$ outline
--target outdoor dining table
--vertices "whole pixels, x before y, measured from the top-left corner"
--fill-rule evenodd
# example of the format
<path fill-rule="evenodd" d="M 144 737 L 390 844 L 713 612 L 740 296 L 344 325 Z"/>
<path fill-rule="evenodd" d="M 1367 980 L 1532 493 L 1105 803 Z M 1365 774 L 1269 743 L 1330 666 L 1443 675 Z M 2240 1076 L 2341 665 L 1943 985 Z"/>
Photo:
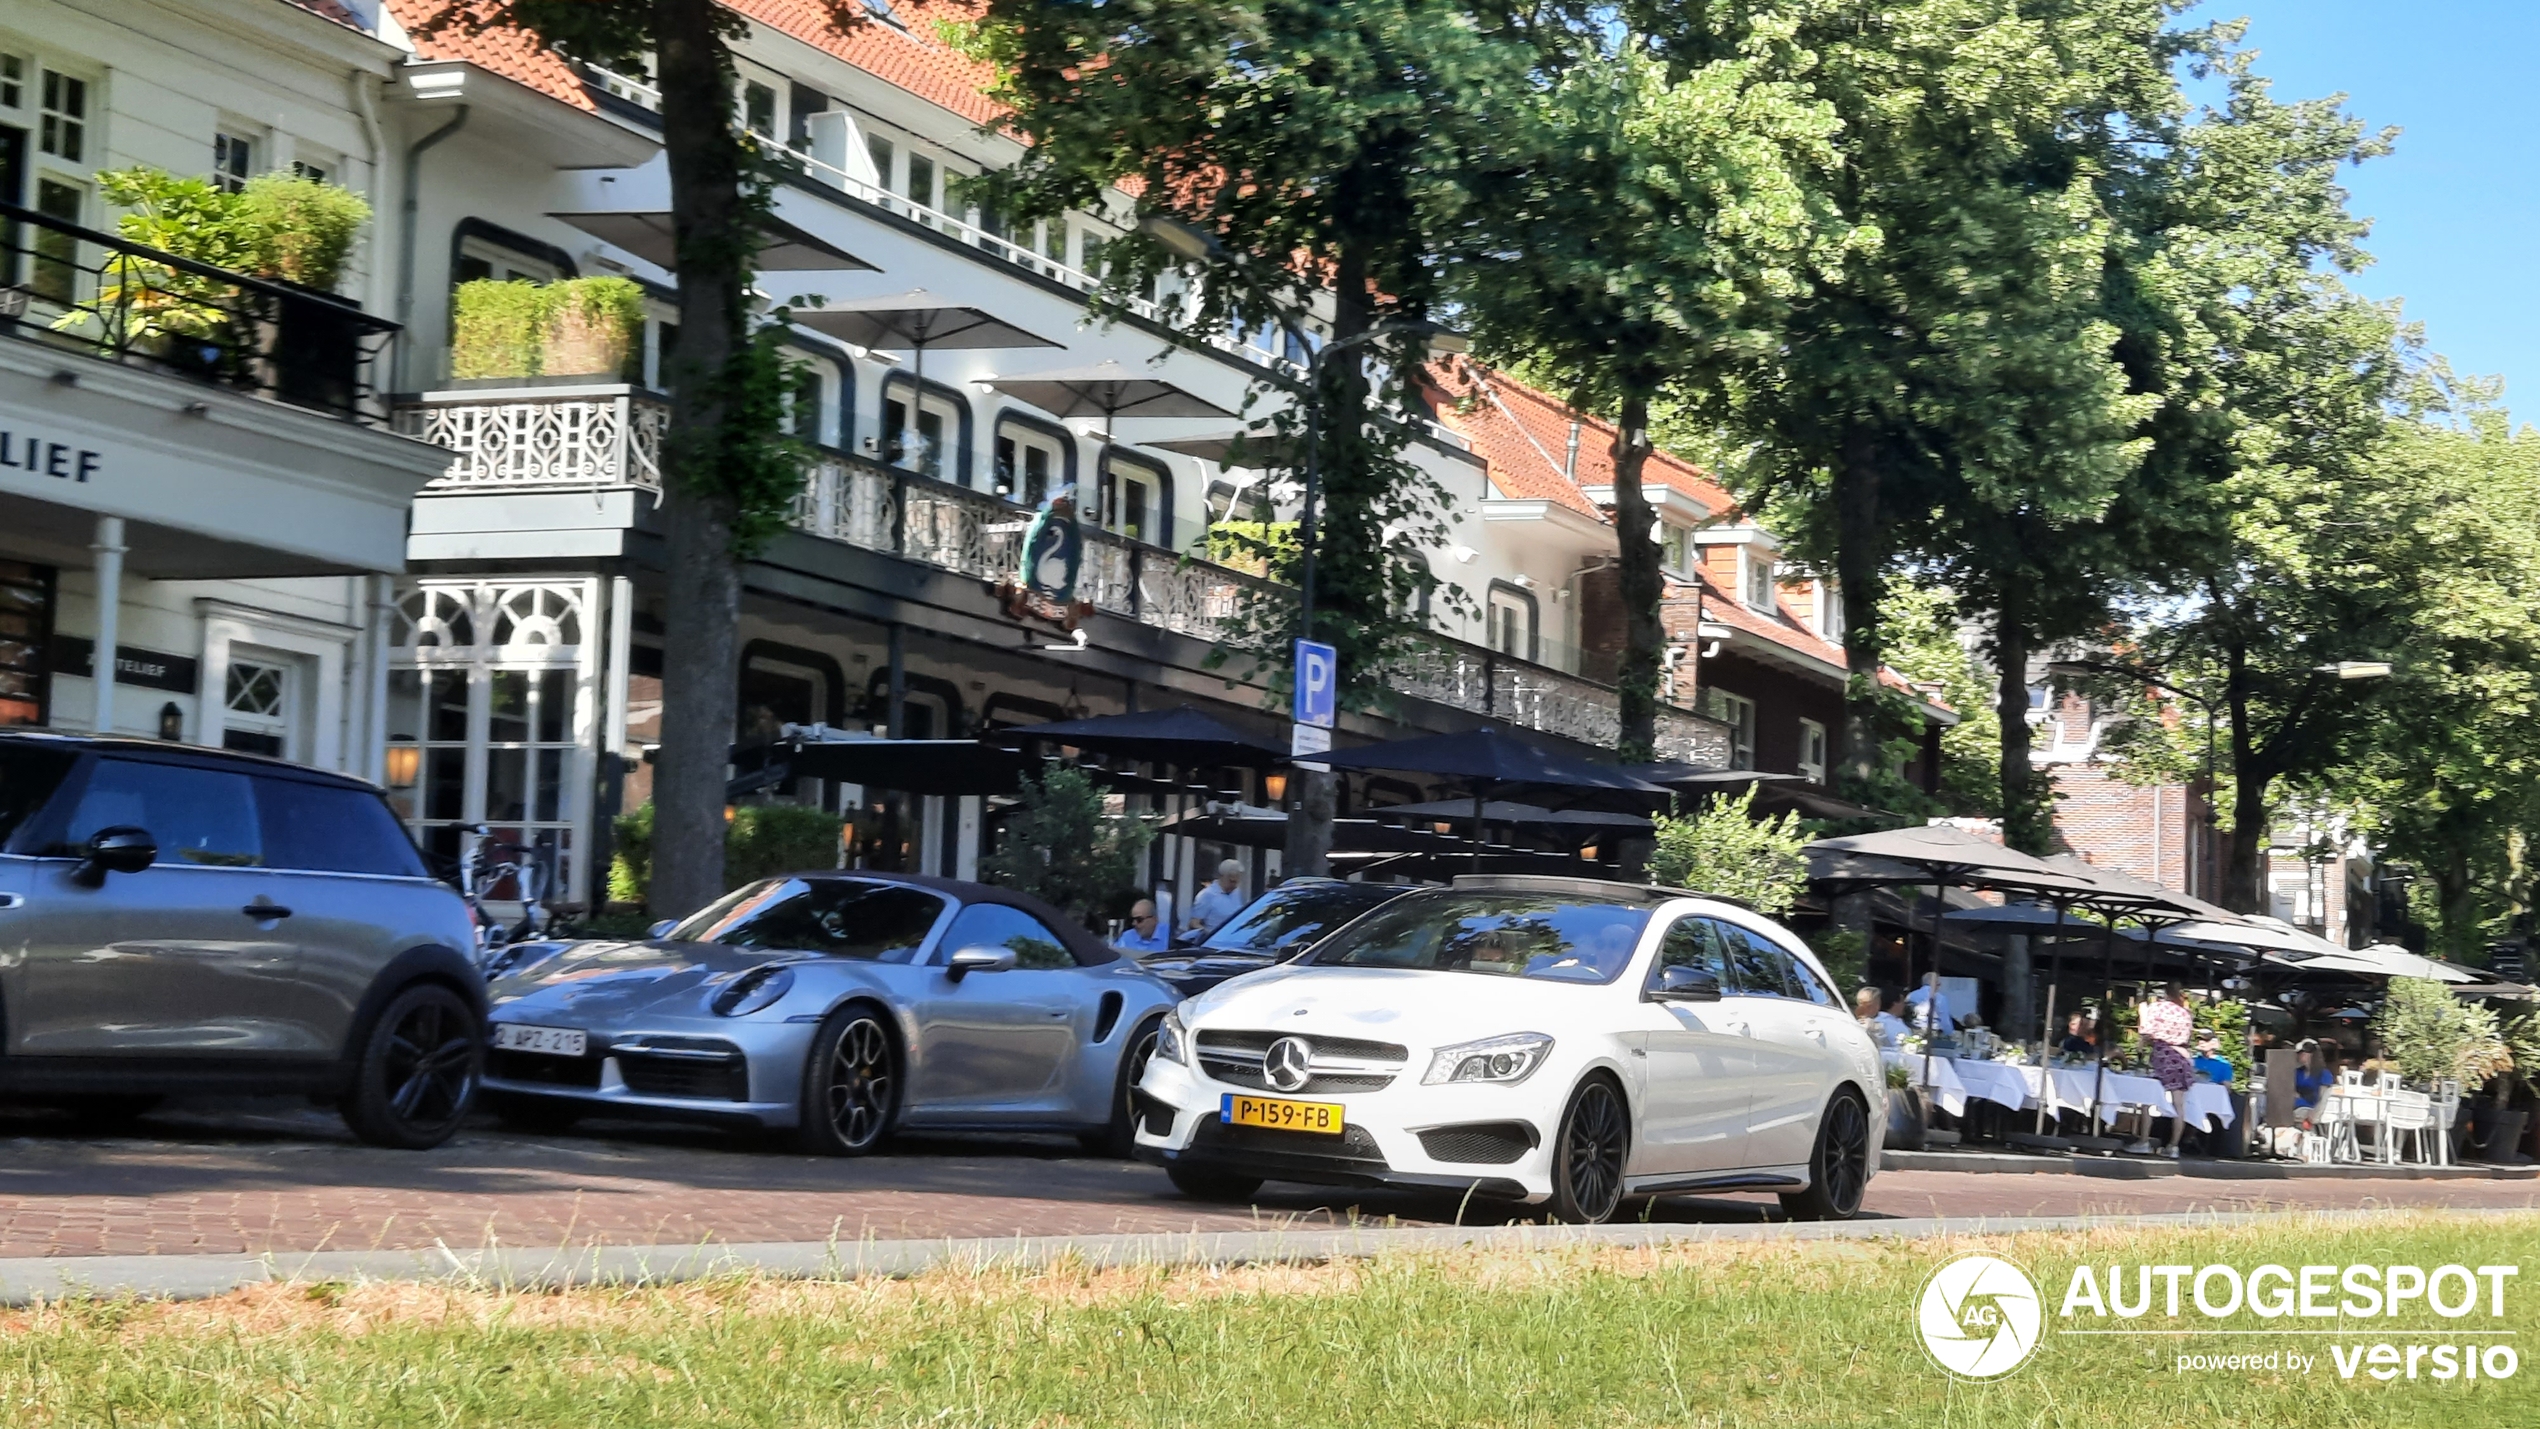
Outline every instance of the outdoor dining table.
<path fill-rule="evenodd" d="M 1942 1110 L 1961 1116 L 1970 1097 L 1989 1101 L 2017 1110 L 2034 1107 L 2043 1099 L 2050 1110 L 2087 1110 L 2093 1102 L 2094 1069 L 2088 1066 L 2043 1068 L 2031 1065 L 1941 1057 L 1930 1058 L 1927 1080 L 1924 1057 L 1890 1050 L 1884 1054 L 1888 1065 L 1905 1067 L 1915 1084 L 1928 1090 Z M 2102 1122 L 2113 1121 L 2125 1108 L 2141 1106 L 2163 1115 L 2172 1112 L 2171 1094 L 2154 1078 L 2115 1070 L 2103 1071 L 2097 1098 Z M 2186 1109 L 2190 1124 L 2210 1129 L 2228 1128 L 2236 1118 L 2227 1087 L 2201 1081 L 2187 1090 Z"/>

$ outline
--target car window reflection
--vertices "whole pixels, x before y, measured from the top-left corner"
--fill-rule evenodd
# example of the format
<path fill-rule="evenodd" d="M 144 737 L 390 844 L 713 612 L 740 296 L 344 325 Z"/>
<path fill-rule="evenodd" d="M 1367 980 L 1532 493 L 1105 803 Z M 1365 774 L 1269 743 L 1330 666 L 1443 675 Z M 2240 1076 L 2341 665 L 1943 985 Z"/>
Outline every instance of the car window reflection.
<path fill-rule="evenodd" d="M 914 887 L 846 879 L 778 879 L 747 886 L 695 915 L 669 935 L 676 939 L 742 948 L 803 952 L 864 961 L 903 963 L 913 961 L 946 904 L 939 895 Z"/>
<path fill-rule="evenodd" d="M 1443 897 L 1409 897 L 1380 909 L 1312 956 L 1318 965 L 1464 972 L 1552 981 L 1609 983 L 1625 969 L 1648 921 L 1646 909 L 1536 895 L 1455 895 Z"/>

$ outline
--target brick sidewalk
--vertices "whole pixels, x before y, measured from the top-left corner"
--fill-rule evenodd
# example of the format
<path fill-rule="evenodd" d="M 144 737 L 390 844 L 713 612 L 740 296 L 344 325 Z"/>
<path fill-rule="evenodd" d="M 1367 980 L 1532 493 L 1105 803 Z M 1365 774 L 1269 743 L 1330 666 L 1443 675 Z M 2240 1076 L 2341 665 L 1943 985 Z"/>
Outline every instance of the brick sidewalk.
<path fill-rule="evenodd" d="M 73 1135 L 62 1122 L 0 1118 L 0 1258 L 511 1246 L 689 1244 L 1185 1231 L 1370 1220 L 1436 1224 L 1459 1214 L 1455 1199 L 1390 1193 L 1349 1196 L 1290 1186 L 1267 1187 L 1257 1210 L 1204 1206 L 1181 1197 L 1155 1169 L 1080 1155 L 1070 1141 L 1028 1138 L 928 1141 L 855 1162 L 803 1157 L 707 1132 L 632 1127 L 537 1138 L 477 1127 L 432 1153 L 395 1153 L 353 1144 L 333 1120 L 298 1107 L 211 1116 L 172 1114 L 143 1122 L 140 1135 L 106 1138 Z M 2238 1182 L 2183 1178 L 2128 1183 L 2073 1175 L 1985 1175 L 1923 1170 L 1885 1172 L 1871 1183 L 1870 1215 L 1955 1217 L 2411 1206 L 2540 1208 L 2540 1182 L 2382 1180 Z M 1669 1198 L 1652 1210 L 1656 1221 L 1755 1220 L 1776 1209 L 1771 1197 Z"/>

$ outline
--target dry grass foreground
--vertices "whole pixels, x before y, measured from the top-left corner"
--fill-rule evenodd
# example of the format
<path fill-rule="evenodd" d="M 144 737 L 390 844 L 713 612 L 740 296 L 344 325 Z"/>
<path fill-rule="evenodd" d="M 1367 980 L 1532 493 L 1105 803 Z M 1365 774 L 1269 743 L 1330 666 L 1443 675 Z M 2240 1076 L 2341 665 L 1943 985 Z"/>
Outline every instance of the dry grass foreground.
<path fill-rule="evenodd" d="M 1132 1425 L 1341 1426 L 1858 1424 L 2148 1426 L 2540 1425 L 2540 1366 L 2496 1382 L 2341 1379 L 2319 1339 L 2048 1337 L 2034 1358 L 2002 1382 L 1962 1385 L 1936 1371 L 1918 1345 L 1912 1308 L 1924 1279 L 1948 1257 L 1979 1248 L 2027 1267 L 2054 1310 L 2075 1264 L 2525 1264 L 2540 1241 L 2540 1216 L 2393 1212 L 2377 1220 L 2287 1218 L 2195 1233 L 2131 1229 L 1953 1240 L 1737 1243 L 1398 1256 L 1309 1267 L 946 1270 L 907 1280 L 816 1283 L 736 1278 L 659 1288 L 512 1293 L 435 1284 L 276 1284 L 196 1303 L 70 1301 L 0 1315 L 0 1426 L 465 1425 Z M 2179 1353 L 2267 1351 L 2292 1343 L 2318 1356 L 2312 1371 L 2180 1372 Z M 2540 1350 L 2540 1270 L 2509 1283 L 2503 1327 L 2525 1349 Z M 2419 1313 L 2389 1324 L 2421 1330 L 2462 1326 Z M 2356 1343 L 2410 1336 L 2376 1326 Z"/>

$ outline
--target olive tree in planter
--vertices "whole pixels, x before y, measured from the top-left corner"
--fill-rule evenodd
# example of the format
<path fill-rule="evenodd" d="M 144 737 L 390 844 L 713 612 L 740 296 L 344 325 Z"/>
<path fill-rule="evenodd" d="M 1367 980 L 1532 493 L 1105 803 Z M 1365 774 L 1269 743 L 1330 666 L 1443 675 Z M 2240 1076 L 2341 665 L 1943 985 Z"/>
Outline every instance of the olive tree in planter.
<path fill-rule="evenodd" d="M 2393 978 L 2372 1027 L 2390 1061 L 2396 1064 L 2403 1081 L 2427 1088 L 2449 1079 L 2468 1092 L 2500 1078 L 2514 1066 L 2514 1058 L 2501 1033 L 2496 1014 L 2487 1007 L 2458 999 L 2445 984 L 2431 979 Z M 2473 1117 L 2486 1124 L 2486 1144 L 2501 1150 L 2510 1147 L 2519 1130 L 2519 1116 L 2492 1099 L 2484 1108 L 2473 1107 Z M 2507 1115 L 2517 1116 L 2516 1125 L 2509 1130 L 2501 1124 Z"/>
<path fill-rule="evenodd" d="M 1091 927 L 1135 897 L 1140 860 L 1155 831 L 1143 817 L 1111 812 L 1105 795 L 1082 770 L 1061 765 L 1050 767 L 1038 780 L 1026 776 L 1019 788 L 1020 804 L 1006 820 L 993 851 L 982 855 L 978 864 L 981 880 L 1037 895 Z"/>

